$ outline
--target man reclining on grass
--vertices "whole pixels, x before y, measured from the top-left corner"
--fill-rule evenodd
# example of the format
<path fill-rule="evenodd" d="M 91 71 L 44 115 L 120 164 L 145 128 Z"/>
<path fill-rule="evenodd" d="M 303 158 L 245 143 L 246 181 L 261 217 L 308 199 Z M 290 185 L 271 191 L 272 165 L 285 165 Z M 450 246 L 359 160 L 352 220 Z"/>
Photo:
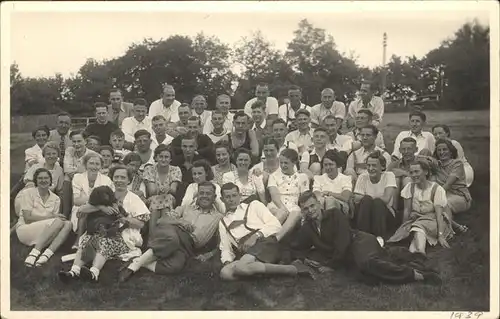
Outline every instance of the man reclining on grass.
<path fill-rule="evenodd" d="M 122 282 L 126 281 L 136 272 L 142 267 L 146 268 L 158 274 L 170 274 L 177 273 L 183 270 L 188 260 L 195 255 L 197 251 L 204 248 L 214 236 L 219 222 L 224 215 L 214 208 L 214 203 L 216 196 L 216 192 L 214 184 L 210 182 L 203 182 L 198 185 L 198 190 L 197 201 L 177 208 L 171 215 L 165 215 L 159 219 L 149 239 L 148 248 L 141 256 L 135 259 L 128 267 L 123 269 L 119 275 L 119 281 Z M 212 256 L 211 251 L 206 254 L 200 255 L 200 259 L 204 260 Z"/>
<path fill-rule="evenodd" d="M 348 217 L 337 208 L 324 210 L 320 202 L 312 191 L 307 191 L 299 197 L 299 202 L 305 221 L 294 236 L 294 240 L 291 242 L 292 258 L 296 258 L 321 273 L 330 272 L 334 268 L 350 262 L 360 274 L 362 278 L 371 283 L 379 283 L 383 282 L 397 284 L 401 284 L 419 281 L 438 283 L 442 282 L 439 275 L 423 265 L 424 257 L 419 254 L 413 254 L 404 248 L 394 247 L 390 251 L 382 248 L 374 235 L 350 229 Z"/>
<path fill-rule="evenodd" d="M 240 204 L 240 192 L 238 186 L 232 183 L 223 184 L 221 191 L 222 199 L 226 206 L 226 216 L 220 221 L 219 226 L 221 258 L 223 265 L 220 275 L 223 280 L 235 280 L 245 277 L 264 275 L 312 276 L 312 269 L 298 261 L 288 265 L 281 265 L 277 264 L 281 259 L 281 254 L 279 241 L 285 235 L 282 231 L 282 226 L 275 216 L 269 211 L 265 205 L 258 201 L 253 201 L 248 204 Z"/>

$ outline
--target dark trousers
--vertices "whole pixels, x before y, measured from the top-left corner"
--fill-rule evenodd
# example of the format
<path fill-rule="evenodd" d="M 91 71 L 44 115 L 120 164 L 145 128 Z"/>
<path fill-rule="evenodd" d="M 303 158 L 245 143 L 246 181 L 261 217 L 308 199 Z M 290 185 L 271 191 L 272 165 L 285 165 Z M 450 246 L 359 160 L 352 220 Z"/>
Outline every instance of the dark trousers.
<path fill-rule="evenodd" d="M 374 235 L 359 231 L 353 231 L 353 240 L 350 248 L 351 258 L 364 281 L 372 283 L 378 283 L 383 282 L 387 283 L 400 284 L 409 283 L 415 281 L 414 274 L 414 268 L 401 260 L 394 258 L 383 248 L 379 244 Z"/>
<path fill-rule="evenodd" d="M 71 214 L 73 201 L 72 182 L 70 181 L 64 181 L 63 184 L 62 193 L 61 210 L 62 214 L 66 216 L 68 218 L 70 218 Z"/>
<path fill-rule="evenodd" d="M 373 199 L 371 196 L 364 196 L 358 206 L 355 216 L 356 221 L 355 226 L 356 229 L 387 239 L 395 230 L 396 226 L 396 219 L 382 200 L 378 198 Z"/>

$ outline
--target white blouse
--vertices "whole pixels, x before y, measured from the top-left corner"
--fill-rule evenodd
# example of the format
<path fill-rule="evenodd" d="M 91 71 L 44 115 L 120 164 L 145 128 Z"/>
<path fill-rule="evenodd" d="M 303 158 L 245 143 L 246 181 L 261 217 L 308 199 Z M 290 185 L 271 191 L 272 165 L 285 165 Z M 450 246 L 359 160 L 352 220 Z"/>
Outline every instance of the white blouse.
<path fill-rule="evenodd" d="M 245 200 L 252 195 L 265 192 L 265 188 L 263 183 L 262 176 L 258 176 L 249 173 L 248 178 L 248 182 L 245 184 L 242 183 L 239 177 L 237 172 L 232 171 L 223 174 L 223 184 L 229 183 L 233 183 L 238 186 L 241 196 L 241 200 Z"/>
<path fill-rule="evenodd" d="M 309 189 L 309 180 L 307 175 L 302 173 L 297 172 L 291 175 L 285 175 L 280 169 L 270 175 L 268 183 L 268 187 L 276 187 L 283 198 L 284 197 L 294 199 L 294 201 L 298 201 L 298 198 L 302 192 L 303 193 Z"/>
<path fill-rule="evenodd" d="M 414 188 L 414 194 L 412 202 L 412 210 L 419 213 L 424 214 L 430 213 L 435 211 L 435 207 L 439 206 L 443 208 L 447 206 L 447 201 L 446 192 L 443 187 L 438 185 L 434 197 L 434 202 L 431 197 L 432 193 L 432 189 L 435 183 L 431 181 L 429 187 L 423 190 L 416 186 Z M 408 199 L 412 198 L 411 191 L 411 187 L 412 183 L 408 183 L 401 192 L 401 198 Z"/>
<path fill-rule="evenodd" d="M 351 176 L 346 175 L 339 173 L 336 178 L 332 180 L 329 176 L 325 173 L 322 175 L 318 175 L 314 176 L 313 191 L 322 193 L 326 192 L 330 192 L 339 194 L 343 192 L 343 191 L 347 191 L 352 192 L 352 180 Z"/>

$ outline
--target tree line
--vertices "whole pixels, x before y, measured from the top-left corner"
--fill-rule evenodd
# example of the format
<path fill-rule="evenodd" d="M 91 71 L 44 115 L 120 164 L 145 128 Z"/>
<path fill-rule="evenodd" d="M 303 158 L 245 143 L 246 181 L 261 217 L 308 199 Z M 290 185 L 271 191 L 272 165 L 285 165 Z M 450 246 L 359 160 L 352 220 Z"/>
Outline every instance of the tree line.
<path fill-rule="evenodd" d="M 362 80 L 370 79 L 380 94 L 383 70 L 380 66 L 372 69 L 360 66 L 354 53 L 345 53 L 338 50 L 334 38 L 323 29 L 316 27 L 306 20 L 301 20 L 284 52 L 278 51 L 260 30 L 243 38 L 232 48 L 215 37 L 200 33 L 193 37 L 174 35 L 162 40 L 145 39 L 140 43 L 133 43 L 122 56 L 113 59 L 100 61 L 88 59 L 75 75 L 64 79 L 60 73 L 52 77 L 32 78 L 23 76 L 16 62 L 10 66 L 11 94 L 11 110 L 13 115 L 50 114 L 64 110 L 76 115 L 92 115 L 92 104 L 97 101 L 107 102 L 109 90 L 114 87 L 122 89 L 126 101 L 142 96 L 150 103 L 160 97 L 162 84 L 169 83 L 176 87 L 176 98 L 182 102 L 189 102 L 196 93 L 207 96 L 209 108 L 214 108 L 216 95 L 228 93 L 233 97 L 232 104 L 233 108 L 242 108 L 247 100 L 253 97 L 255 85 L 260 82 L 269 83 L 272 95 L 280 99 L 286 96 L 288 87 L 293 84 L 302 87 L 305 104 L 313 105 L 320 102 L 320 93 L 323 88 L 329 87 L 335 89 L 337 100 L 348 102 L 353 99 Z M 421 58 L 392 56 L 386 66 L 386 89 L 384 97 L 388 100 L 412 100 L 419 96 L 440 95 L 440 107 L 456 109 L 489 109 L 489 28 L 474 21 L 466 23 L 450 38 Z M 234 71 L 237 67 L 241 70 L 237 75 Z"/>

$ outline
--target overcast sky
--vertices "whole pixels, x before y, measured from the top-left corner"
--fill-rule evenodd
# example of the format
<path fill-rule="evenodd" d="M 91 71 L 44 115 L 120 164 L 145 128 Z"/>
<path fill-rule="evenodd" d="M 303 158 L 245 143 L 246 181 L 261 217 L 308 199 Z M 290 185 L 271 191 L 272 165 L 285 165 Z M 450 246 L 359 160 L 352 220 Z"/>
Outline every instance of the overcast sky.
<path fill-rule="evenodd" d="M 358 61 L 361 65 L 372 67 L 382 64 L 382 34 L 387 31 L 388 37 L 387 56 L 394 54 L 401 56 L 415 55 L 421 57 L 449 37 L 466 22 L 475 19 L 485 25 L 489 25 L 489 12 L 481 8 L 453 11 L 380 11 L 336 12 L 319 8 L 320 13 L 308 12 L 286 12 L 278 10 L 240 13 L 213 12 L 169 12 L 163 7 L 161 12 L 103 12 L 13 12 L 11 16 L 11 42 L 10 61 L 17 62 L 23 76 L 53 76 L 57 71 L 66 77 L 76 72 L 88 57 L 99 60 L 113 58 L 122 55 L 130 44 L 142 41 L 146 36 L 155 39 L 166 38 L 175 34 L 192 36 L 201 31 L 208 35 L 215 35 L 228 44 L 234 44 L 243 36 L 260 29 L 269 40 L 280 50 L 286 50 L 286 43 L 293 38 L 293 33 L 301 19 L 307 18 L 313 25 L 324 29 L 333 36 L 339 50 L 345 52 L 354 51 L 359 56 Z M 394 7 L 393 3 L 384 3 L 388 5 Z M 198 10 L 204 6 L 199 3 Z M 214 8 L 213 4 L 205 9 Z"/>

